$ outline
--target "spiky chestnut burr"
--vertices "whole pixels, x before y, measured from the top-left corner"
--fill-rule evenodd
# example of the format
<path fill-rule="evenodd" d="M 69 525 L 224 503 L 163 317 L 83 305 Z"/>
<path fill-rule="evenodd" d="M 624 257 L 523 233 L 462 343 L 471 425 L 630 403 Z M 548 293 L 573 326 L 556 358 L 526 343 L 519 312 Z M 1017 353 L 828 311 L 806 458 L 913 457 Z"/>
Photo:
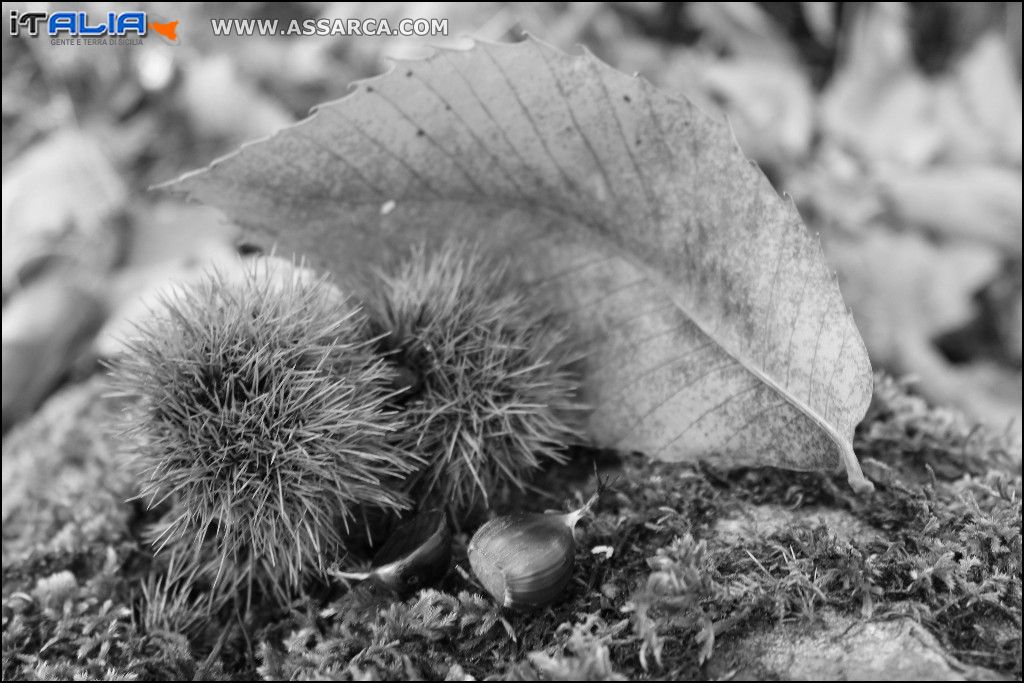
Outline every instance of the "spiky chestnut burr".
<path fill-rule="evenodd" d="M 284 600 L 311 574 L 320 574 L 344 552 L 344 535 L 363 509 L 404 509 L 406 500 L 391 483 L 414 471 L 417 459 L 396 445 L 393 435 L 401 426 L 401 418 L 388 408 L 394 373 L 376 354 L 367 321 L 330 283 L 284 261 L 264 258 L 232 275 L 212 274 L 197 285 L 176 290 L 128 342 L 128 352 L 112 369 L 121 392 L 138 399 L 127 415 L 142 474 L 142 496 L 151 506 L 171 499 L 174 508 L 158 539 L 173 546 L 211 547 L 214 555 L 203 559 L 221 581 L 258 586 Z"/>
<path fill-rule="evenodd" d="M 392 362 L 407 371 L 404 406 L 409 422 L 403 447 L 426 457 L 426 465 L 406 482 L 406 488 L 416 500 L 445 505 L 458 515 L 484 503 L 500 488 L 510 485 L 522 489 L 531 475 L 545 461 L 564 461 L 563 447 L 580 439 L 576 425 L 582 406 L 577 398 L 579 386 L 574 366 L 579 359 L 566 326 L 517 288 L 507 266 L 484 256 L 477 247 L 449 241 L 432 254 L 419 247 L 394 272 L 382 274 L 377 296 L 370 308 Z"/>

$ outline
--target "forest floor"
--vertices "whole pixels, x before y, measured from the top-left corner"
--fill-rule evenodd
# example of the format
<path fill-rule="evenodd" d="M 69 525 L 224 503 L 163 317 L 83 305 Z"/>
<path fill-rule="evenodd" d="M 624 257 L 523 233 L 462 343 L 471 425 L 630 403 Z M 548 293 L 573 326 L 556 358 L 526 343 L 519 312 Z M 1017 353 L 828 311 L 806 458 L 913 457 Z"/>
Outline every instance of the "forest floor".
<path fill-rule="evenodd" d="M 4 440 L 3 679 L 112 678 L 418 678 L 675 679 L 762 678 L 1019 679 L 1021 675 L 1021 460 L 1002 434 L 970 424 L 953 412 L 932 408 L 894 380 L 879 375 L 874 404 L 857 435 L 856 448 L 876 493 L 858 498 L 840 476 L 755 469 L 723 473 L 704 467 L 655 463 L 640 455 L 578 449 L 569 465 L 545 472 L 543 490 L 498 502 L 497 511 L 539 510 L 573 503 L 594 490 L 593 467 L 615 479 L 580 532 L 574 576 L 563 599 L 540 613 L 498 609 L 467 571 L 465 533 L 456 535 L 456 565 L 441 585 L 402 601 L 367 587 L 315 586 L 286 610 L 231 604 L 207 617 L 201 588 L 160 581 L 162 562 L 142 536 L 154 513 L 130 498 L 134 489 L 115 440 L 106 432 L 117 408 L 100 378 L 64 390 Z"/>

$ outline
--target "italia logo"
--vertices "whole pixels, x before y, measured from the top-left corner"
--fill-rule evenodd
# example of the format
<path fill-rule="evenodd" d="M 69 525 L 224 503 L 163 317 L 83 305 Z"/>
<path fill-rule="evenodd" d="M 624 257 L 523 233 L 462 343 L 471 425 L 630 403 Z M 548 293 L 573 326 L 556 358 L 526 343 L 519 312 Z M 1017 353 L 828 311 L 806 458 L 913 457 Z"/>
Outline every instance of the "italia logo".
<path fill-rule="evenodd" d="M 19 12 L 13 9 L 10 13 L 9 27 L 11 36 L 25 35 L 32 36 L 46 35 L 53 38 L 66 37 L 87 37 L 91 38 L 135 36 L 140 38 L 145 36 L 151 31 L 169 44 L 178 44 L 177 28 L 179 20 L 165 21 L 148 20 L 146 12 L 107 12 L 103 19 L 92 18 L 85 11 L 37 12 Z"/>

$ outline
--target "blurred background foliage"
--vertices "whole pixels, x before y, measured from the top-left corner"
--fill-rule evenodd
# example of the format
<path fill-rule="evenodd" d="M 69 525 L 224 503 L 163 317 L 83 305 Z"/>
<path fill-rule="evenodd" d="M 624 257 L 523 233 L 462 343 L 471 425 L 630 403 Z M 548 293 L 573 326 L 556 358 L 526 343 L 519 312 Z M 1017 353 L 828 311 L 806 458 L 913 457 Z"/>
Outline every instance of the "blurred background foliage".
<path fill-rule="evenodd" d="M 390 58 L 423 57 L 432 45 L 467 46 L 469 37 L 515 42 L 527 32 L 570 52 L 582 44 L 608 63 L 690 98 L 710 115 L 727 117 L 742 148 L 799 207 L 810 230 L 818 233 L 877 367 L 913 377 L 923 395 L 1020 437 L 1021 405 L 1021 3 L 394 3 L 285 3 L 93 4 L 89 12 L 140 8 L 179 22 L 179 45 L 148 39 L 138 46 L 52 46 L 46 38 L 3 36 L 3 430 L 30 414 L 54 388 L 96 372 L 97 361 L 120 353 L 119 339 L 172 278 L 191 278 L 209 262 L 229 268 L 242 235 L 212 210 L 179 202 L 147 189 L 300 119 L 316 104 L 344 96 L 351 81 L 383 72 Z M 213 37 L 210 17 L 304 19 L 327 17 L 449 19 L 448 37 Z M 27 10 L 29 4 L 5 3 L 5 8 Z"/>

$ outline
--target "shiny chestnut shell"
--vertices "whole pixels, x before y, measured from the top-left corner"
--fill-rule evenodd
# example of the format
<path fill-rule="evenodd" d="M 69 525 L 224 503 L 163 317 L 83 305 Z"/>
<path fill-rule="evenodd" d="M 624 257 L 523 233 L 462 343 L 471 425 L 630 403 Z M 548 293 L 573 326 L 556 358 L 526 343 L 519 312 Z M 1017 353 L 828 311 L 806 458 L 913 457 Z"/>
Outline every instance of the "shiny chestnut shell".
<path fill-rule="evenodd" d="M 422 587 L 434 585 L 442 580 L 449 570 L 451 557 L 451 537 L 446 514 L 442 511 L 427 511 L 419 514 L 409 521 L 397 527 L 374 557 L 368 578 L 375 585 L 402 595 L 406 595 Z"/>
<path fill-rule="evenodd" d="M 534 609 L 549 605 L 561 596 L 571 576 L 575 561 L 575 543 L 572 527 L 566 524 L 566 517 L 562 515 L 521 513 L 497 518 L 486 523 L 474 535 L 468 547 L 468 556 L 472 569 L 485 588 L 502 606 L 523 609 Z"/>

